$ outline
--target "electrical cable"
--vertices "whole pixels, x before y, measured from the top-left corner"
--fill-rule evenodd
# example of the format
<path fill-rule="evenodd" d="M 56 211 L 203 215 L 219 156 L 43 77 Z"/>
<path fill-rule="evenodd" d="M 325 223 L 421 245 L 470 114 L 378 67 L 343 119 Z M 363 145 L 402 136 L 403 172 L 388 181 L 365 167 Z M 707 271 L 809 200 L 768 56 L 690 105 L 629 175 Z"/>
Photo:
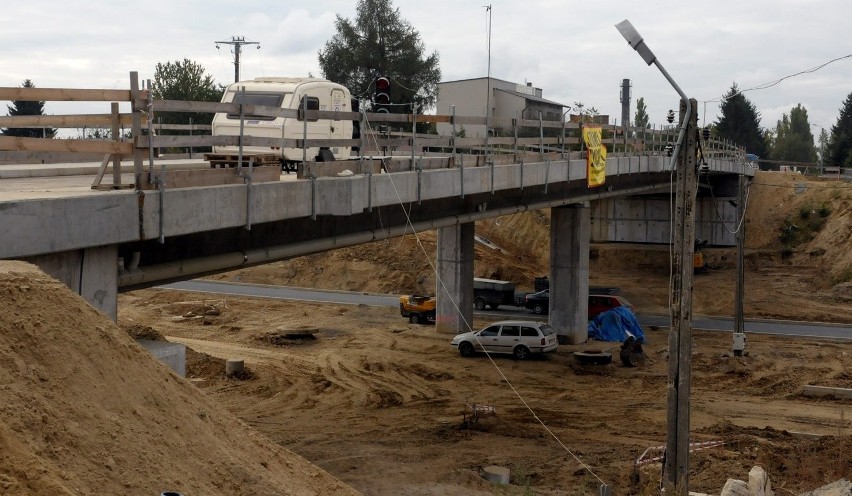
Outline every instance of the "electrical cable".
<path fill-rule="evenodd" d="M 852 54 L 848 54 L 828 61 L 815 67 L 782 77 L 776 80 L 758 85 L 750 88 L 744 89 L 730 95 L 724 95 L 718 99 L 708 100 L 702 101 L 706 103 L 720 102 L 741 94 L 747 91 L 766 89 L 774 86 L 789 78 L 808 73 L 813 73 L 826 66 L 837 61 L 849 58 L 852 58 Z"/>
<path fill-rule="evenodd" d="M 457 302 L 453 299 L 438 271 L 433 263 L 411 221 L 410 212 L 413 205 L 411 203 L 407 211 L 393 179 L 393 175 L 388 173 L 388 178 L 396 196 L 399 204 L 406 218 L 406 225 L 411 226 L 417 245 L 421 250 L 428 264 L 434 273 L 436 282 L 445 293 L 464 324 L 465 329 L 472 331 L 471 323 L 467 321 L 460 309 Z M 597 474 L 564 444 L 559 438 L 544 422 L 531 407 L 497 364 L 487 350 L 485 353 L 494 368 L 526 409 L 531 413 L 533 417 L 557 443 L 585 469 L 603 485 L 607 485 Z M 364 121 L 368 129 L 372 129 L 365 115 Z M 378 148 L 378 143 L 373 136 L 376 148 Z M 477 337 L 477 342 L 482 346 Z"/>

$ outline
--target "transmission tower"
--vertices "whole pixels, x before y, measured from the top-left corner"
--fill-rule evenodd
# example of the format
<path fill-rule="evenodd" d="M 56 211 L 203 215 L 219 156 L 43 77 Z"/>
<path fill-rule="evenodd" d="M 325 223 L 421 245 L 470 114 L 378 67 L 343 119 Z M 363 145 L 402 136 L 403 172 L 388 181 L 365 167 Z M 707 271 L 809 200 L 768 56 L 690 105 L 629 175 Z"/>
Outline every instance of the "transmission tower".
<path fill-rule="evenodd" d="M 257 49 L 260 49 L 260 42 L 246 41 L 244 37 L 240 36 L 232 36 L 231 40 L 227 41 L 216 41 L 216 48 L 219 49 L 222 44 L 234 46 L 234 55 L 235 77 L 234 82 L 238 82 L 240 79 L 240 59 L 241 49 L 243 45 L 257 45 Z"/>

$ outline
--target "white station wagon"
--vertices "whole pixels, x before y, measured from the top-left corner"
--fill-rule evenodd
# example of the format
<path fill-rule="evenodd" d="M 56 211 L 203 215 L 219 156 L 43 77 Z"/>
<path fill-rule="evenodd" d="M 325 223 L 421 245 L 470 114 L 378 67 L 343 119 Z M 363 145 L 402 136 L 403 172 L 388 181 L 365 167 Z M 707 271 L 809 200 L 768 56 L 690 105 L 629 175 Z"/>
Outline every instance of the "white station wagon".
<path fill-rule="evenodd" d="M 528 358 L 530 354 L 536 354 L 556 351 L 558 345 L 556 333 L 552 327 L 543 322 L 519 321 L 501 321 L 494 323 L 479 331 L 468 332 L 456 335 L 451 342 L 452 346 L 458 349 L 459 353 L 465 357 L 472 356 L 475 352 L 500 353 L 511 354 L 518 359 Z"/>

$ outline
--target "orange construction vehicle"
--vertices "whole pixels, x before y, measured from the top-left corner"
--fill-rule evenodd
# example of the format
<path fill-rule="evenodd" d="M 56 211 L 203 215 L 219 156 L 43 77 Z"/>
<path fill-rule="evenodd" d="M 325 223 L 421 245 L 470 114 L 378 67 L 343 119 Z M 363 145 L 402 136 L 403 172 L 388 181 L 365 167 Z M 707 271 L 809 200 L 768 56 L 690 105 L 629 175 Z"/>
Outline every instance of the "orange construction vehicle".
<path fill-rule="evenodd" d="M 411 323 L 427 324 L 435 321 L 436 311 L 436 300 L 434 297 L 419 295 L 404 295 L 400 297 L 400 312 L 403 317 L 407 317 Z"/>

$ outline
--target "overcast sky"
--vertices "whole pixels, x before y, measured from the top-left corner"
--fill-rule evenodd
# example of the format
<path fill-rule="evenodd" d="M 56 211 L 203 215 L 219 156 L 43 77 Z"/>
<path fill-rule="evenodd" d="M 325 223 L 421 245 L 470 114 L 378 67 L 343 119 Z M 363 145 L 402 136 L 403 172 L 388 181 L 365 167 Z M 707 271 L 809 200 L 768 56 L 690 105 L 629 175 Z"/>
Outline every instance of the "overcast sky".
<path fill-rule="evenodd" d="M 443 81 L 481 77 L 488 73 L 486 3 L 492 4 L 491 77 L 543 88 L 543 97 L 569 106 L 578 101 L 620 120 L 619 88 L 623 77 L 632 80 L 631 120 L 637 98 L 644 97 L 652 123 L 664 123 L 667 109 L 677 109 L 678 95 L 655 67 L 645 65 L 613 26 L 629 18 L 664 67 L 689 97 L 699 100 L 699 120 L 714 121 L 720 113 L 718 99 L 736 82 L 741 89 L 757 86 L 847 56 L 817 71 L 790 78 L 770 88 L 745 93 L 761 114 L 761 126 L 774 128 L 777 120 L 800 102 L 808 111 L 810 122 L 830 130 L 852 85 L 852 37 L 849 33 L 852 5 L 848 0 L 631 1 L 505 0 L 395 0 L 400 12 L 419 32 L 428 52 L 438 51 Z M 214 42 L 237 36 L 260 43 L 261 49 L 243 48 L 241 79 L 263 76 L 321 76 L 316 53 L 333 34 L 335 14 L 353 19 L 357 0 L 122 1 L 33 0 L 9 2 L 0 11 L 0 86 L 18 86 L 28 78 L 38 87 L 99 88 L 129 89 L 129 71 L 138 71 L 142 80 L 152 78 L 156 63 L 188 59 L 198 62 L 221 83 L 233 82 L 233 60 L 229 45 L 217 50 Z M 57 114 L 77 111 L 107 113 L 108 107 L 80 110 L 79 104 L 47 103 L 46 113 Z"/>

